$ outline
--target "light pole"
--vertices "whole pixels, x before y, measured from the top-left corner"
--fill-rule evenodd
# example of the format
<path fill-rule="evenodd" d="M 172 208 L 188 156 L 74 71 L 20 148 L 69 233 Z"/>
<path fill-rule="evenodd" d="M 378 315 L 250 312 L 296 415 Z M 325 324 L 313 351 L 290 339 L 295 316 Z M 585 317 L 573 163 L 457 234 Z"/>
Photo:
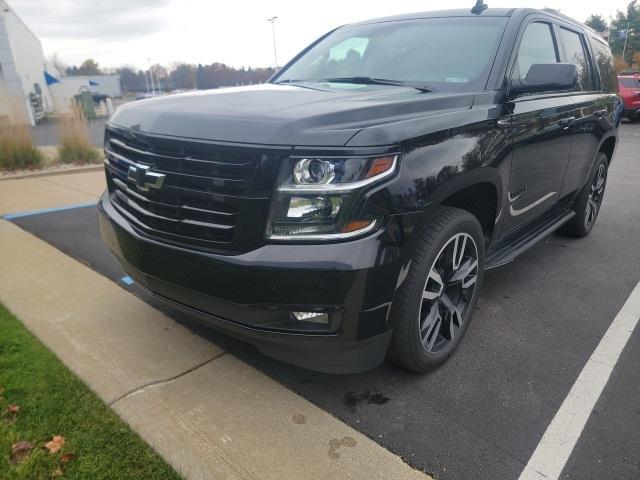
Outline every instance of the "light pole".
<path fill-rule="evenodd" d="M 274 59 L 275 69 L 278 70 L 277 50 L 276 43 L 276 38 L 275 25 L 277 18 L 279 17 L 275 16 L 268 19 L 267 20 L 268 22 L 272 24 L 273 45 L 274 53 Z"/>
<path fill-rule="evenodd" d="M 629 33 L 630 25 L 630 21 L 628 21 L 627 24 L 627 28 L 625 32 L 625 39 L 622 56 L 623 61 L 625 58 L 626 51 L 628 40 L 628 39 L 630 32 Z"/>
<path fill-rule="evenodd" d="M 149 68 L 149 74 L 151 83 L 152 93 L 153 94 L 155 94 L 156 93 L 154 80 L 152 67 L 150 58 L 148 58 Z"/>

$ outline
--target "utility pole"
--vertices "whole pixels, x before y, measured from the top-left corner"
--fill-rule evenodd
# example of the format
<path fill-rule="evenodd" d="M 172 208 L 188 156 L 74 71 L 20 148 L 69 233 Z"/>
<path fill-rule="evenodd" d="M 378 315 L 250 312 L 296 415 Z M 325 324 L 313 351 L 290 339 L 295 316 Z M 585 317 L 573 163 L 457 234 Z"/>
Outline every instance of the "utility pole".
<path fill-rule="evenodd" d="M 276 34 L 275 27 L 276 21 L 279 17 L 275 16 L 268 19 L 267 20 L 268 22 L 272 24 L 273 47 L 274 53 L 274 61 L 275 69 L 278 70 L 277 50 L 276 43 Z"/>

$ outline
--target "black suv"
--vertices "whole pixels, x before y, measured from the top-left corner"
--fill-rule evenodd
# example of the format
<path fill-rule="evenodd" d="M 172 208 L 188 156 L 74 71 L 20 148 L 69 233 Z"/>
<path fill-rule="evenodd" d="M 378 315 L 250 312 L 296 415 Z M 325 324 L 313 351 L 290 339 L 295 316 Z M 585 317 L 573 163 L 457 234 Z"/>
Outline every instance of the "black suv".
<path fill-rule="evenodd" d="M 314 42 L 265 84 L 163 97 L 122 106 L 108 122 L 105 141 L 108 190 L 99 202 L 101 235 L 139 286 L 212 326 L 254 344 L 265 354 L 306 368 L 335 373 L 360 371 L 378 366 L 386 356 L 419 373 L 440 366 L 455 350 L 470 322 L 485 270 L 506 264 L 557 228 L 578 238 L 590 233 L 600 208 L 623 109 L 609 47 L 593 31 L 558 13 L 528 9 L 476 9 L 472 11 L 443 11 L 391 17 L 340 27 Z"/>

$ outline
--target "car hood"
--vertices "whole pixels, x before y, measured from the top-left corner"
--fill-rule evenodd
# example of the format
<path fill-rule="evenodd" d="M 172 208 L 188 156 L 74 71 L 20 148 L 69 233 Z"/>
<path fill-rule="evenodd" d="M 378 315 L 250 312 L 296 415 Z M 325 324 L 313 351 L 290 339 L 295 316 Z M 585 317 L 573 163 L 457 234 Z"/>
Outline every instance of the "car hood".
<path fill-rule="evenodd" d="M 382 125 L 399 124 L 414 119 L 421 119 L 421 123 L 431 117 L 470 109 L 475 95 L 467 93 L 462 94 L 423 92 L 407 87 L 335 84 L 322 84 L 306 86 L 265 84 L 254 86 L 222 89 L 167 96 L 125 104 L 118 109 L 109 122 L 113 125 L 153 134 L 217 141 L 275 145 L 308 146 L 382 145 L 402 141 L 402 128 L 385 130 Z"/>

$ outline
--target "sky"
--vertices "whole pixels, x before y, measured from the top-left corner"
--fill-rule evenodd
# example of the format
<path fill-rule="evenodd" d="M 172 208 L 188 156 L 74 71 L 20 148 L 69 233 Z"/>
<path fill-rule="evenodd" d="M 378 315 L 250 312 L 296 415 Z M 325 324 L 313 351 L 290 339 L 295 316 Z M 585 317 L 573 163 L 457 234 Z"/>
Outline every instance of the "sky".
<path fill-rule="evenodd" d="M 352 22 L 388 15 L 452 8 L 471 8 L 475 2 L 471 0 L 398 0 L 394 1 L 330 0 L 315 2 L 298 0 L 7 0 L 9 4 L 40 39 L 47 57 L 55 53 L 65 65 L 80 64 L 85 58 L 93 58 L 103 67 L 133 66 L 139 68 L 148 68 L 150 62 L 169 66 L 177 62 L 204 63 L 222 62 L 236 67 L 245 66 L 261 67 L 274 65 L 274 56 L 271 25 L 266 19 L 276 15 L 277 62 L 282 65 L 319 36 L 337 26 Z M 608 19 L 619 10 L 625 10 L 628 0 L 484 0 L 491 7 L 513 7 L 554 8 L 583 22 L 592 13 L 598 13 Z"/>

